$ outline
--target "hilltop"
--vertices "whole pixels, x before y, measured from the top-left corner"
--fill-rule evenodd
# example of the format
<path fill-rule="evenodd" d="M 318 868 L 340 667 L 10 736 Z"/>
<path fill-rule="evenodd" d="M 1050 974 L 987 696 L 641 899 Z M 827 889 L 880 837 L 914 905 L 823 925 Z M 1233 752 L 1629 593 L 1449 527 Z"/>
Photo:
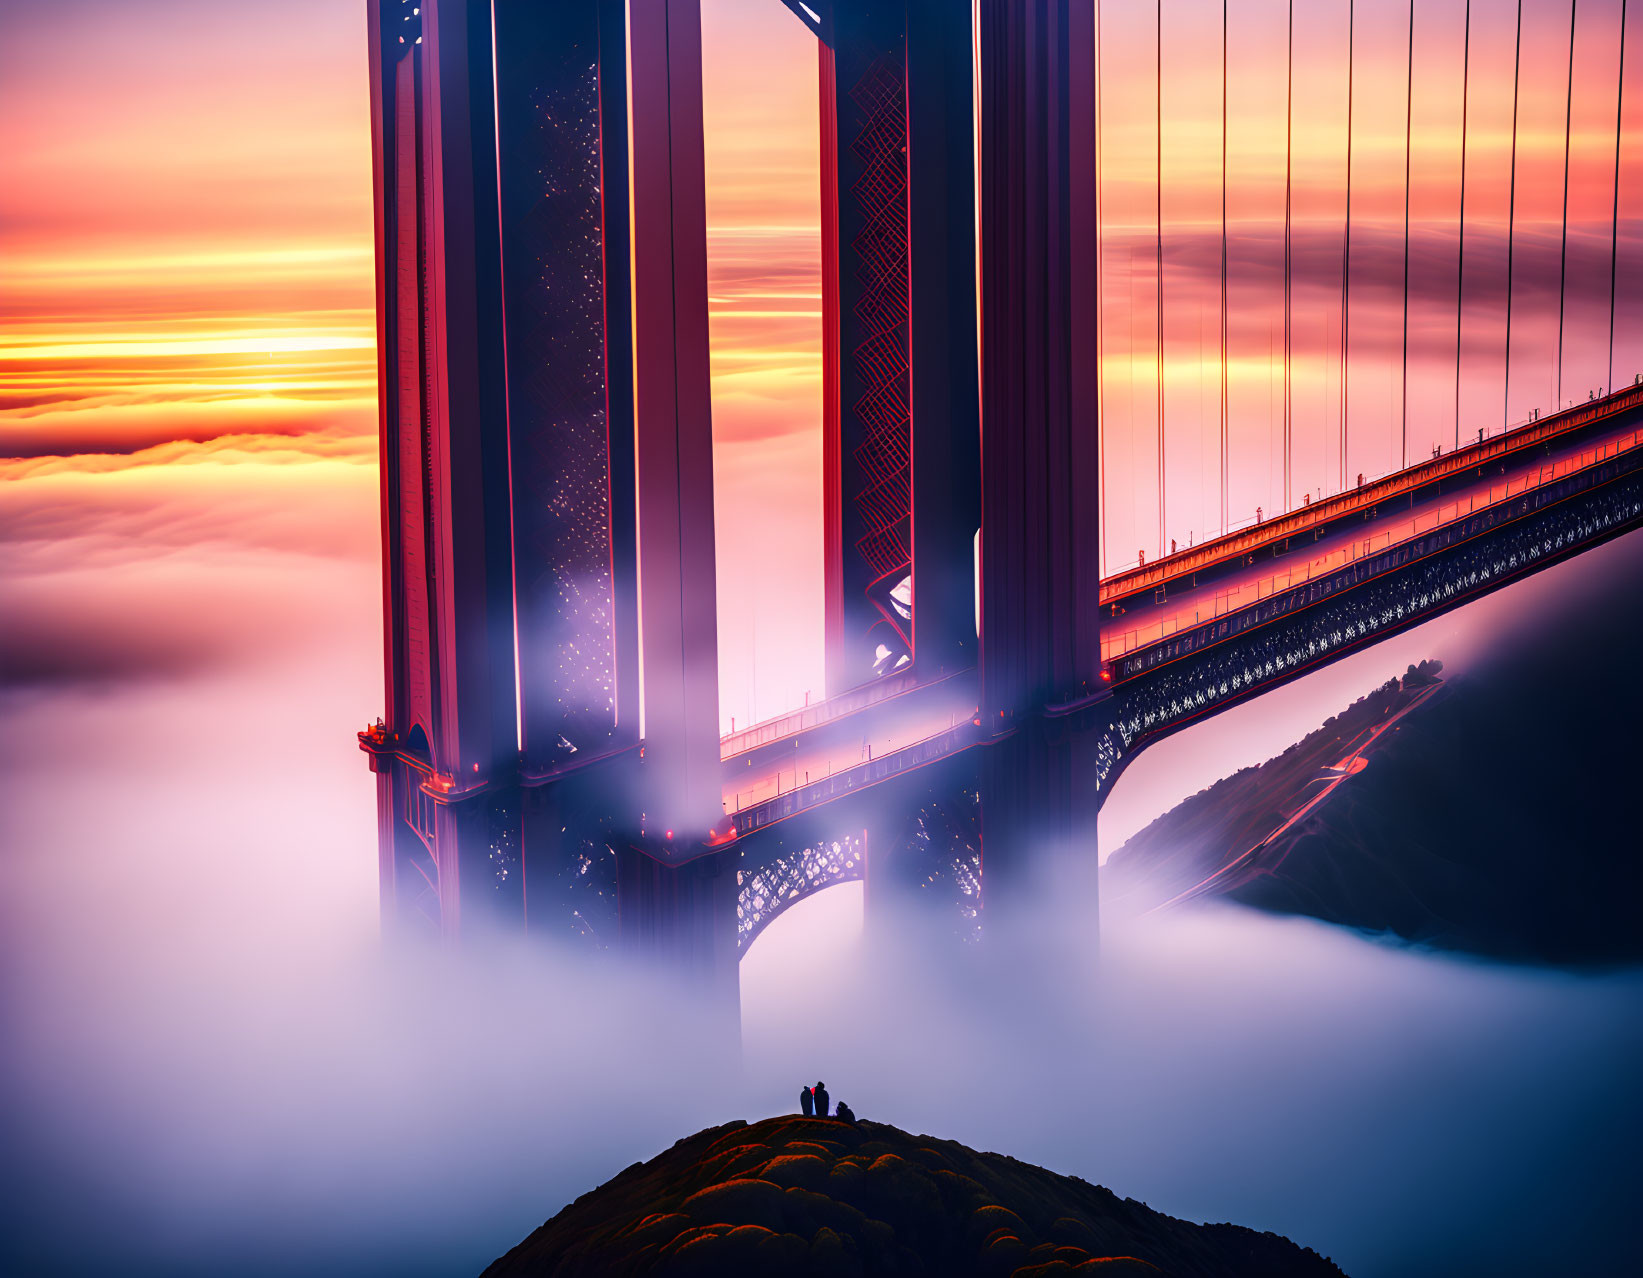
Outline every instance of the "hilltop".
<path fill-rule="evenodd" d="M 1228 1224 L 1199 1225 L 1173 1218 L 1082 1180 L 1009 1158 L 884 1125 L 790 1116 L 705 1129 L 577 1199 L 486 1270 L 486 1278 L 722 1275 L 921 1276 L 948 1278 L 1056 1278 L 1060 1275 L 1258 1275 L 1275 1278 L 1341 1275 L 1332 1263 L 1280 1236 Z"/>

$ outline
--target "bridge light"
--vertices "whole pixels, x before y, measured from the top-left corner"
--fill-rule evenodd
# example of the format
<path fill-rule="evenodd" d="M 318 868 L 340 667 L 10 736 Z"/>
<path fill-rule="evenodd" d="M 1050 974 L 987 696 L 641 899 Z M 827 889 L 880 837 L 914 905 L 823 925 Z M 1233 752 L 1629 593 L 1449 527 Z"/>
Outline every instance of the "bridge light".
<path fill-rule="evenodd" d="M 666 838 L 670 840 L 674 837 L 674 833 L 671 829 L 666 831 Z"/>

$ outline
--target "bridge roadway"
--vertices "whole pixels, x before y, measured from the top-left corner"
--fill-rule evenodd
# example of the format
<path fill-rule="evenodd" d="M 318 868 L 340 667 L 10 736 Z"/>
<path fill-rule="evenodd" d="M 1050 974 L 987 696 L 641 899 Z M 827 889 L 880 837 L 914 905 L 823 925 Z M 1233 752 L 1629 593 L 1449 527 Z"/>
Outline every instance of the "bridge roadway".
<path fill-rule="evenodd" d="M 725 756 L 723 796 L 726 813 L 741 814 L 798 791 L 820 786 L 839 776 L 880 763 L 879 771 L 909 747 L 973 730 L 978 698 L 973 669 L 927 683 L 908 682 L 889 696 L 877 698 L 798 731 Z M 739 743 L 735 736 L 724 739 L 730 750 Z M 824 796 L 817 792 L 810 801 Z"/>
<path fill-rule="evenodd" d="M 1495 511 L 1566 478 L 1643 448 L 1637 409 L 1643 408 L 1643 387 L 1636 386 L 1523 427 L 1254 528 L 1233 534 L 1141 570 L 1129 570 L 1103 582 L 1103 659 L 1113 661 L 1213 620 L 1249 611 L 1259 602 L 1385 555 L 1387 551 L 1484 512 Z M 889 678 L 727 736 L 722 740 L 724 807 L 739 837 L 826 801 L 947 757 L 980 740 L 974 670 L 922 683 L 907 675 Z M 1126 662 L 1114 668 L 1123 683 Z"/>
<path fill-rule="evenodd" d="M 1639 446 L 1643 436 L 1635 422 L 1611 422 L 1599 430 L 1528 446 L 1467 471 L 1384 500 L 1355 516 L 1348 515 L 1210 567 L 1222 569 L 1213 575 L 1205 568 L 1174 578 L 1116 605 L 1119 614 L 1102 625 L 1102 658 L 1108 662 L 1207 621 L 1240 612 L 1263 599 L 1311 581 L 1515 497 Z"/>

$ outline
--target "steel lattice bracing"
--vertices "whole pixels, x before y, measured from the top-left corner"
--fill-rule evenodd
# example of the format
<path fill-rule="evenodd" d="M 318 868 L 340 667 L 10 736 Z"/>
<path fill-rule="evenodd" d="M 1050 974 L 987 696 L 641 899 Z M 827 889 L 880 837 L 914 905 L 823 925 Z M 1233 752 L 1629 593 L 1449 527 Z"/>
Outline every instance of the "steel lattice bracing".
<path fill-rule="evenodd" d="M 745 855 L 738 871 L 738 948 L 744 953 L 762 930 L 789 906 L 817 891 L 845 882 L 860 880 L 866 876 L 865 841 L 860 831 L 790 850 L 779 846 L 755 864 Z"/>
<path fill-rule="evenodd" d="M 979 791 L 973 783 L 943 790 L 930 789 L 912 801 L 911 814 L 883 858 L 886 862 L 878 876 L 882 885 L 897 884 L 901 905 L 941 919 L 962 942 L 979 940 L 981 922 L 982 850 Z"/>
<path fill-rule="evenodd" d="M 609 748 L 617 725 L 617 638 L 611 509 L 612 471 L 607 403 L 604 189 L 598 14 L 590 5 L 555 6 L 526 16 L 517 5 L 496 7 L 498 151 L 509 387 L 508 410 L 514 527 L 514 580 L 522 745 L 534 768 Z"/>
<path fill-rule="evenodd" d="M 741 841 L 738 907 L 739 946 L 744 955 L 758 935 L 786 910 L 818 892 L 846 882 L 867 880 L 870 912 L 890 902 L 935 924 L 935 932 L 971 942 L 979 937 L 981 892 L 980 807 L 972 757 L 954 759 L 946 766 L 904 777 L 892 796 L 870 791 L 829 804 L 809 819 L 785 822 Z"/>
<path fill-rule="evenodd" d="M 825 5 L 821 73 L 824 315 L 827 685 L 830 696 L 912 665 L 930 674 L 964 668 L 975 661 L 971 544 L 979 522 L 974 285 L 973 132 L 970 126 L 971 55 L 967 6 L 950 0 L 918 0 L 910 5 Z"/>
<path fill-rule="evenodd" d="M 858 392 L 850 406 L 860 425 L 860 438 L 851 451 L 860 472 L 860 487 L 853 495 L 862 530 L 854 545 L 875 587 L 911 572 L 912 477 L 908 380 L 908 265 L 905 76 L 897 58 L 886 53 L 875 59 L 849 94 L 862 119 L 862 129 L 850 145 L 861 171 L 848 193 L 860 211 L 862 225 L 850 242 L 859 292 L 852 308 L 857 340 L 851 354 Z M 911 646 L 911 616 L 881 607 L 907 649 Z"/>
<path fill-rule="evenodd" d="M 837 328 L 837 439 L 829 441 L 829 464 L 836 476 L 835 543 L 828 548 L 836 566 L 835 598 L 828 600 L 836 631 L 829 643 L 829 692 L 837 692 L 908 663 L 913 654 L 912 569 L 912 457 L 909 356 L 907 102 L 905 34 L 894 16 L 840 21 L 823 73 L 834 77 L 822 104 L 837 111 L 823 122 L 823 164 L 836 174 L 832 234 L 824 245 L 824 270 L 838 283 L 829 323 Z"/>

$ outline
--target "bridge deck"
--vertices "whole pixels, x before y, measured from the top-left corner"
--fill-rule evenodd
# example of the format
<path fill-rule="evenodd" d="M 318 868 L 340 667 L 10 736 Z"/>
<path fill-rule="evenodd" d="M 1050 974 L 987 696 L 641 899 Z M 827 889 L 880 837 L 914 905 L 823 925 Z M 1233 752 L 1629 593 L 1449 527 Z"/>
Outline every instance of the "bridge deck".
<path fill-rule="evenodd" d="M 1643 386 L 1631 385 L 1603 397 L 1513 428 L 1498 436 L 1472 443 L 1450 454 L 1430 459 L 1350 490 L 1162 558 L 1150 564 L 1127 568 L 1101 581 L 1101 603 L 1124 601 L 1128 607 L 1128 597 L 1206 570 L 1249 553 L 1265 549 L 1357 511 L 1371 509 L 1451 475 L 1457 475 L 1539 444 L 1578 431 L 1596 421 L 1643 407 Z"/>
<path fill-rule="evenodd" d="M 727 761 L 759 750 L 774 743 L 829 725 L 865 709 L 911 695 L 917 698 L 928 696 L 924 689 L 964 678 L 970 672 L 962 671 L 923 679 L 909 671 L 884 677 L 835 697 L 810 704 L 724 735 L 721 739 L 721 759 Z"/>
<path fill-rule="evenodd" d="M 1453 489 L 1419 500 L 1411 488 L 1364 511 L 1364 522 L 1291 540 L 1287 552 L 1280 543 L 1250 557 L 1253 561 L 1243 569 L 1197 586 L 1189 576 L 1158 588 L 1163 600 L 1142 597 L 1125 602 L 1125 613 L 1103 625 L 1102 656 L 1109 661 L 1206 621 L 1237 612 L 1277 592 L 1288 590 L 1370 555 L 1414 538 L 1643 444 L 1643 432 L 1628 420 L 1573 439 L 1566 435 L 1483 465 L 1484 474 L 1463 486 L 1460 475 L 1448 479 Z"/>
<path fill-rule="evenodd" d="M 873 714 L 850 717 L 830 731 L 807 731 L 785 739 L 768 749 L 750 750 L 725 759 L 723 798 L 726 812 L 735 813 L 934 738 L 970 721 L 976 711 L 974 677 L 952 677 L 879 702 Z"/>

